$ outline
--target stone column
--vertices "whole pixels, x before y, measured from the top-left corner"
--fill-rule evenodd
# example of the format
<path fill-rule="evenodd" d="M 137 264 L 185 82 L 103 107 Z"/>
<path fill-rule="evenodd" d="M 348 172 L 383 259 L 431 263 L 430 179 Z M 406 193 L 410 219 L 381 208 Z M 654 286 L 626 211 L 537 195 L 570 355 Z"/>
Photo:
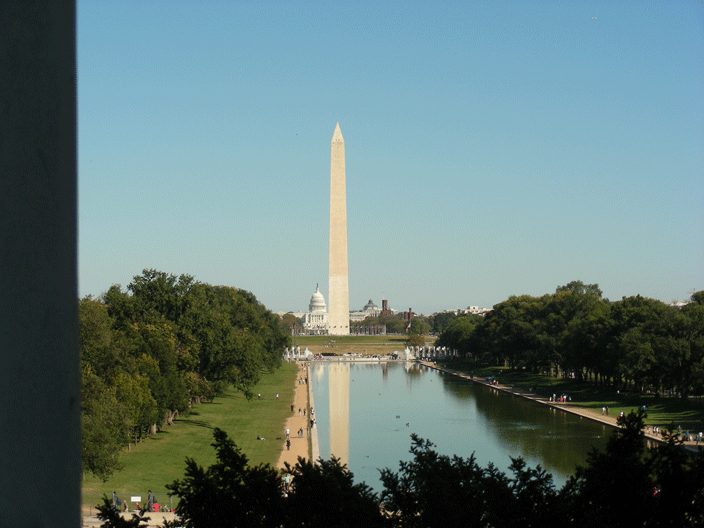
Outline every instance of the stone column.
<path fill-rule="evenodd" d="M 2 275 L 0 290 L 0 348 L 2 359 L 2 389 L 0 395 L 0 508 L 3 526 L 52 527 L 80 527 L 80 490 L 81 468 L 79 335 L 77 311 L 76 96 L 75 4 L 69 0 L 37 0 L 33 2 L 4 2 L 0 4 L 0 72 L 0 93 L 2 97 L 0 136 L 0 259 Z"/>

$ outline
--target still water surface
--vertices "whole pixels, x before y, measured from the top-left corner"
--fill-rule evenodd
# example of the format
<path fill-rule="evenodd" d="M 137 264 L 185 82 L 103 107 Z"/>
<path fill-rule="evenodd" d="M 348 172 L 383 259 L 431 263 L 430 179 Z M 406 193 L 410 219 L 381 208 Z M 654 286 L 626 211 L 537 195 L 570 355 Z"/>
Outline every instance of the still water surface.
<path fill-rule="evenodd" d="M 332 452 L 347 463 L 355 477 L 355 482 L 365 482 L 376 491 L 382 491 L 378 468 L 390 468 L 397 472 L 399 460 L 410 460 L 411 433 L 415 433 L 437 445 L 436 451 L 450 456 L 454 454 L 466 458 L 474 453 L 479 465 L 485 467 L 491 462 L 505 472 L 511 462 L 510 457 L 523 457 L 530 467 L 540 466 L 552 474 L 556 487 L 560 488 L 574 472 L 575 465 L 584 465 L 587 453 L 593 445 L 602 451 L 611 428 L 516 397 L 511 396 L 435 370 L 409 363 L 342 363 L 314 362 L 311 366 L 311 378 L 321 458 L 328 459 Z"/>

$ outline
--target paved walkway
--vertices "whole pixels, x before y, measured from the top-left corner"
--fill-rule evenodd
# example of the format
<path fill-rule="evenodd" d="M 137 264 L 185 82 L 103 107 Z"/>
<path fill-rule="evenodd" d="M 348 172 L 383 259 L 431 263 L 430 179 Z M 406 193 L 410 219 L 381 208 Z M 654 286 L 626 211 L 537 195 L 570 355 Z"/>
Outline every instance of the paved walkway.
<path fill-rule="evenodd" d="M 81 527 L 92 528 L 96 528 L 100 527 L 103 521 L 99 520 L 96 514 L 97 510 L 93 507 L 89 507 L 83 506 L 81 514 L 82 520 Z M 176 517 L 174 513 L 169 512 L 165 513 L 148 513 L 144 518 L 148 517 L 147 526 L 152 527 L 163 527 L 165 519 L 166 520 L 173 522 Z M 121 513 L 121 516 L 125 519 L 131 519 L 133 514 L 131 511 L 127 513 Z"/>
<path fill-rule="evenodd" d="M 292 404 L 294 409 L 290 418 L 287 419 L 285 427 L 289 429 L 291 445 L 290 450 L 286 448 L 286 438 L 285 431 L 281 431 L 282 445 L 282 451 L 277 463 L 276 468 L 283 469 L 287 461 L 291 466 L 295 465 L 299 456 L 306 459 L 310 458 L 309 452 L 310 440 L 307 428 L 310 428 L 310 408 L 308 402 L 309 385 L 310 387 L 307 364 L 299 364 L 299 371 L 295 383 L 294 398 Z M 299 430 L 303 430 L 303 437 L 299 436 Z M 311 430 L 312 435 L 316 430 Z M 299 417 L 299 409 L 301 413 Z"/>
<path fill-rule="evenodd" d="M 484 385 L 492 389 L 510 394 L 575 415 L 618 429 L 617 420 L 617 416 L 606 415 L 602 415 L 600 411 L 595 411 L 568 403 L 552 402 L 548 398 L 500 384 L 492 383 L 484 379 L 473 377 L 468 374 L 439 366 L 433 363 L 427 362 L 421 362 L 424 366 L 466 379 L 478 384 Z M 650 440 L 660 442 L 664 441 L 660 435 L 646 432 L 645 437 Z M 687 448 L 696 449 L 696 441 L 689 441 L 684 443 Z"/>

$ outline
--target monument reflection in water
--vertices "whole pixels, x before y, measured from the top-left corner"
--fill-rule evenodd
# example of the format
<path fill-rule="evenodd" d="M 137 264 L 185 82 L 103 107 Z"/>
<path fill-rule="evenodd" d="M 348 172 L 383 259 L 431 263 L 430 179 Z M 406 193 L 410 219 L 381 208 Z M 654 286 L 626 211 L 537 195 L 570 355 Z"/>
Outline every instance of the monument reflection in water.
<path fill-rule="evenodd" d="M 329 425 L 329 455 L 333 455 L 343 463 L 349 465 L 349 431 L 350 419 L 349 415 L 350 375 L 350 366 L 349 362 L 329 364 L 328 369 L 329 413 L 326 421 Z"/>
<path fill-rule="evenodd" d="M 484 468 L 491 462 L 506 472 L 512 457 L 523 457 L 531 468 L 539 465 L 553 475 L 555 486 L 560 488 L 574 472 L 576 465 L 584 465 L 589 449 L 593 446 L 603 450 L 611 429 L 602 425 L 472 383 L 468 381 L 411 363 L 342 362 L 315 362 L 310 365 L 320 454 L 325 460 L 333 454 L 347 464 L 355 476 L 355 482 L 365 482 L 377 491 L 382 490 L 378 469 L 387 467 L 397 472 L 399 460 L 410 460 L 411 432 L 432 441 L 438 453 L 468 458 L 473 452 L 478 462 Z"/>

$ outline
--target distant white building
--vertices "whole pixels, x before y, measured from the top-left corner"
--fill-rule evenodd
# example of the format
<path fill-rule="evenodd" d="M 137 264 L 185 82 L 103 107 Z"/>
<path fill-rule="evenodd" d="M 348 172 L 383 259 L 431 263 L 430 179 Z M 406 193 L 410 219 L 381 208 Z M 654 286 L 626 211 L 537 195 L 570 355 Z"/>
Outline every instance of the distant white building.
<path fill-rule="evenodd" d="M 453 313 L 459 316 L 462 315 L 476 315 L 483 316 L 492 311 L 494 308 L 483 308 L 476 306 L 469 306 L 465 309 L 458 309 L 444 310 L 437 313 Z"/>
<path fill-rule="evenodd" d="M 351 322 L 359 322 L 363 321 L 366 317 L 377 317 L 381 314 L 381 310 L 374 303 L 371 298 L 361 311 L 354 312 L 350 312 L 350 318 Z"/>
<path fill-rule="evenodd" d="M 458 310 L 458 315 L 461 313 L 467 315 L 467 314 L 476 315 L 484 315 L 488 312 L 492 310 L 493 309 L 481 308 L 477 306 L 470 306 L 465 310 Z"/>
<path fill-rule="evenodd" d="M 304 331 L 319 334 L 328 334 L 329 322 L 326 304 L 324 297 L 319 291 L 318 285 L 316 285 L 316 290 L 311 297 L 309 305 L 309 312 L 302 314 Z"/>

